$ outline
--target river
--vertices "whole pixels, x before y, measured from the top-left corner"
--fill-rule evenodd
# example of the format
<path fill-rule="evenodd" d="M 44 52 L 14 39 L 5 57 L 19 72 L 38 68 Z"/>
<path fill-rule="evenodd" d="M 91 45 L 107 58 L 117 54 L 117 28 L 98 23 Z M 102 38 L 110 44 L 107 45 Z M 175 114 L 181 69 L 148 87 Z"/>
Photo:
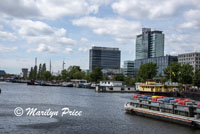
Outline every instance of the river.
<path fill-rule="evenodd" d="M 2 93 L 0 95 L 0 134 L 46 134 L 44 133 L 53 134 L 123 134 L 193 134 L 200 134 L 200 130 L 191 128 L 189 127 L 144 117 L 134 115 L 126 114 L 124 108 L 124 104 L 129 101 L 132 95 L 131 93 L 98 93 L 91 89 L 59 87 L 28 86 L 25 84 L 20 84 L 8 83 L 0 82 L 0 88 L 2 89 Z M 28 116 L 26 112 L 26 108 L 37 108 L 38 111 L 44 111 L 48 109 L 55 111 L 59 111 L 59 114 L 51 118 L 48 116 L 42 115 Z M 63 116 L 61 115 L 62 111 L 62 108 L 67 108 L 71 111 L 75 110 L 81 112 L 81 116 L 75 116 L 67 114 Z M 24 111 L 23 116 L 16 116 L 14 113 L 14 109 L 17 107 L 21 107 Z"/>

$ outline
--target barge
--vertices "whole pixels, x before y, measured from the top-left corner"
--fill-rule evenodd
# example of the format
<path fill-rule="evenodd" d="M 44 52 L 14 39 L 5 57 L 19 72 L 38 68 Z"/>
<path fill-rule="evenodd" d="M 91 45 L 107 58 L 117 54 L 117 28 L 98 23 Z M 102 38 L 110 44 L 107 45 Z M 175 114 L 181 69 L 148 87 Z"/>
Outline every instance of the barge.
<path fill-rule="evenodd" d="M 178 99 L 171 97 L 156 96 L 138 95 L 134 95 L 132 101 L 124 105 L 125 110 L 129 113 L 142 116 L 154 118 L 156 119 L 168 121 L 193 127 L 198 128 L 200 128 L 200 118 L 199 120 L 200 112 L 200 102 L 195 101 L 190 99 L 186 99 L 178 98 Z"/>

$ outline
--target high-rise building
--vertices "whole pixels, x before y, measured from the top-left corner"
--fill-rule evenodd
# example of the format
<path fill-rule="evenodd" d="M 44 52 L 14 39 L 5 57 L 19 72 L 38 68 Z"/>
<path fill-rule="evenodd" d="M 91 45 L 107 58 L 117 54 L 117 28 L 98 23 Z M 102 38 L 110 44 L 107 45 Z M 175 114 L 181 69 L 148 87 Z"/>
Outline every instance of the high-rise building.
<path fill-rule="evenodd" d="M 94 68 L 99 67 L 103 70 L 120 70 L 120 63 L 121 53 L 119 49 L 117 48 L 100 47 L 98 47 L 94 46 L 94 48 L 93 46 L 91 50 L 90 48 L 89 57 L 89 67 L 90 73 Z"/>
<path fill-rule="evenodd" d="M 127 77 L 133 77 L 135 72 L 134 69 L 134 61 L 124 61 L 123 72 L 123 74 Z"/>
<path fill-rule="evenodd" d="M 178 62 L 178 57 L 176 56 L 172 56 L 168 55 L 166 56 L 154 57 L 152 58 L 138 59 L 135 60 L 135 64 L 134 67 L 136 72 L 138 72 L 140 68 L 141 65 L 144 64 L 149 63 L 151 62 L 156 63 L 156 64 L 158 68 L 157 76 L 164 76 L 164 69 L 173 62 Z"/>
<path fill-rule="evenodd" d="M 136 59 L 140 59 L 149 58 L 155 57 L 164 56 L 164 33 L 163 35 L 162 31 L 151 31 L 151 29 L 149 28 L 143 28 L 142 30 L 142 34 L 138 35 L 137 34 L 136 41 Z"/>
<path fill-rule="evenodd" d="M 193 66 L 194 68 L 194 70 L 196 70 L 200 69 L 200 52 L 192 52 L 194 53 L 190 53 L 180 54 L 178 56 L 178 62 L 184 64 L 189 64 Z"/>

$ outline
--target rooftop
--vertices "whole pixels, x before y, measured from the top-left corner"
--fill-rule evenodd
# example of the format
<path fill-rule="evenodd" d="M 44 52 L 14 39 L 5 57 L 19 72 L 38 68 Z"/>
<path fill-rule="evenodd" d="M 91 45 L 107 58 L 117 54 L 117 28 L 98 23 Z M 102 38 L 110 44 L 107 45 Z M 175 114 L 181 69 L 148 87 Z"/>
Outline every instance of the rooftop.
<path fill-rule="evenodd" d="M 119 48 L 115 48 L 105 47 L 101 47 L 93 46 L 92 49 L 95 50 L 108 50 L 119 51 Z"/>

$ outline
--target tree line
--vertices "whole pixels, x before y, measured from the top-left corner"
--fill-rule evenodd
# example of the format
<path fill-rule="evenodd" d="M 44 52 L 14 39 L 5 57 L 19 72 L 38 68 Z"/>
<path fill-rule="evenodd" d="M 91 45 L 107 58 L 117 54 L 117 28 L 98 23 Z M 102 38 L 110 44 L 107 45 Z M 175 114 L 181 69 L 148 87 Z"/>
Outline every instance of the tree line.
<path fill-rule="evenodd" d="M 97 83 L 102 80 L 108 80 L 123 81 L 125 85 L 134 86 L 136 82 L 144 82 L 148 80 L 151 80 L 155 78 L 158 78 L 159 82 L 163 83 L 167 81 L 176 82 L 184 84 L 192 84 L 196 86 L 200 87 L 200 70 L 194 70 L 193 66 L 188 64 L 183 64 L 175 62 L 170 64 L 167 68 L 164 69 L 164 77 L 157 74 L 158 72 L 158 68 L 156 64 L 151 62 L 141 65 L 139 70 L 137 74 L 138 75 L 133 78 L 129 77 L 125 77 L 123 74 L 111 75 L 104 75 L 99 67 L 95 68 L 92 72 L 88 73 L 84 72 L 79 66 L 71 66 L 67 69 L 62 70 L 60 74 L 56 75 L 54 75 L 49 71 L 47 71 L 45 63 L 39 65 L 39 69 L 37 66 L 31 67 L 29 78 L 31 80 L 48 80 L 48 81 L 52 80 L 69 81 L 72 79 L 85 79 L 89 82 L 95 82 Z"/>
<path fill-rule="evenodd" d="M 192 84 L 195 86 L 196 86 L 200 87 L 200 70 L 194 70 L 193 66 L 189 64 L 183 64 L 175 62 L 172 63 L 164 69 L 164 77 L 162 77 L 158 75 L 157 74 L 158 71 L 156 70 L 158 69 L 155 63 L 149 63 L 141 65 L 141 66 L 138 73 L 137 77 L 138 81 L 143 82 L 147 81 L 145 80 L 156 78 L 154 77 L 160 78 L 160 82 L 164 83 L 165 82 L 169 81 L 170 82 L 177 82 L 183 84 Z"/>

